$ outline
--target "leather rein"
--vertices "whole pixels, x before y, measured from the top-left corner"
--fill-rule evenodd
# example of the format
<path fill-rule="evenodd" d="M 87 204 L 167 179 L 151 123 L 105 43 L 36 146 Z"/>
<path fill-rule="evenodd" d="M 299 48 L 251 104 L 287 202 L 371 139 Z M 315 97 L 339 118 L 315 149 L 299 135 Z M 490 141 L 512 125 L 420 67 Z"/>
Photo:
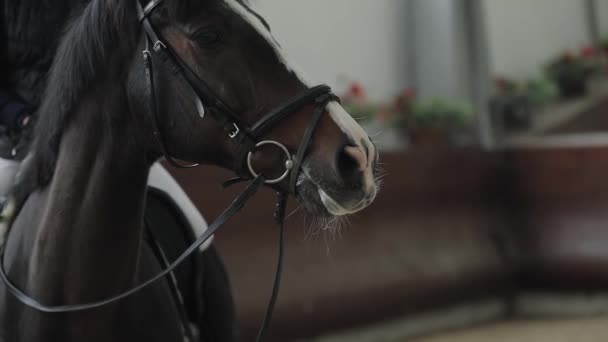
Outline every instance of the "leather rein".
<path fill-rule="evenodd" d="M 179 168 L 193 168 L 199 164 L 184 165 L 170 156 L 159 128 L 160 119 L 156 99 L 152 59 L 155 56 L 178 77 L 185 81 L 197 96 L 196 103 L 199 114 L 203 119 L 208 116 L 214 119 L 229 137 L 237 142 L 239 147 L 237 154 L 235 169 L 239 177 L 229 181 L 224 185 L 231 185 L 242 181 L 251 180 L 247 187 L 219 217 L 175 260 L 167 265 L 163 271 L 140 284 L 115 296 L 99 301 L 82 304 L 50 306 L 42 303 L 26 294 L 9 280 L 4 267 L 5 244 L 0 246 L 0 276 L 11 294 L 26 306 L 47 313 L 68 313 L 100 308 L 119 301 L 136 293 L 173 273 L 175 269 L 191 256 L 232 217 L 237 214 L 264 184 L 276 184 L 288 179 L 289 192 L 279 191 L 275 214 L 275 219 L 279 226 L 279 252 L 273 288 L 264 319 L 256 340 L 261 341 L 270 323 L 279 291 L 282 272 L 284 251 L 284 224 L 286 207 L 289 194 L 295 195 L 298 176 L 305 156 L 319 122 L 325 112 L 325 106 L 332 101 L 339 101 L 328 85 L 320 85 L 309 89 L 264 116 L 251 126 L 247 125 L 219 96 L 215 95 L 206 82 L 195 74 L 191 68 L 166 44 L 150 20 L 150 16 L 164 0 L 153 0 L 143 5 L 137 0 L 138 17 L 143 28 L 145 36 L 145 49 L 142 53 L 147 89 L 150 100 L 155 137 L 166 160 L 173 166 Z M 310 104 L 315 104 L 315 110 L 296 152 L 292 151 L 280 142 L 269 140 L 260 140 L 262 136 L 278 123 Z M 252 163 L 252 155 L 255 150 L 267 145 L 278 147 L 285 155 L 284 173 L 278 178 L 268 179 L 256 171 Z"/>

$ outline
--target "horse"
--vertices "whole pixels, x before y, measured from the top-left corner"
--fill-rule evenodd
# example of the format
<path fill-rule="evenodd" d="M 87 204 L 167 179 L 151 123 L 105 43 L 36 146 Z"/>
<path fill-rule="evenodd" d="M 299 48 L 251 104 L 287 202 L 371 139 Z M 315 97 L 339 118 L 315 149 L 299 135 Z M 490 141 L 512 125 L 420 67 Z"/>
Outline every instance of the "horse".
<path fill-rule="evenodd" d="M 7 277 L 0 284 L 0 341 L 174 341 L 194 338 L 182 318 L 183 307 L 171 288 L 171 281 L 155 282 L 133 294 L 84 310 L 50 310 L 106 300 L 133 288 L 162 271 L 163 265 L 146 235 L 145 218 L 147 179 L 151 166 L 161 157 L 177 167 L 186 167 L 181 161 L 214 165 L 234 171 L 242 179 L 253 180 L 248 190 L 264 184 L 282 193 L 293 195 L 312 215 L 328 217 L 348 215 L 368 207 L 377 194 L 375 175 L 379 152 L 362 128 L 351 118 L 327 86 L 312 86 L 285 56 L 272 34 L 268 23 L 243 0 L 90 0 L 79 11 L 63 36 L 54 57 L 39 112 L 31 150 L 21 169 L 15 194 L 17 209 L 2 247 L 2 269 Z M 232 214 L 244 201 L 237 200 L 227 213 Z M 12 285 L 31 300 L 25 300 L 10 289 Z M 204 331 L 208 321 L 199 324 Z"/>

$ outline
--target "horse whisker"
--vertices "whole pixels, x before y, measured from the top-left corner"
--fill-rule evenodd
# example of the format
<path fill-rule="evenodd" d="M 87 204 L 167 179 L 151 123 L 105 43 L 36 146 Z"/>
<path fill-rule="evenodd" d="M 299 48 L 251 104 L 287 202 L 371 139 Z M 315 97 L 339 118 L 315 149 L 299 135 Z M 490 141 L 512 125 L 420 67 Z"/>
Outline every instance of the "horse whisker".
<path fill-rule="evenodd" d="M 285 217 L 285 220 L 287 220 L 297 213 L 301 208 L 302 206 L 301 204 L 299 205 L 290 213 Z"/>
<path fill-rule="evenodd" d="M 382 130 L 372 135 L 369 136 L 372 138 L 374 138 L 379 136 L 384 133 L 384 130 Z"/>

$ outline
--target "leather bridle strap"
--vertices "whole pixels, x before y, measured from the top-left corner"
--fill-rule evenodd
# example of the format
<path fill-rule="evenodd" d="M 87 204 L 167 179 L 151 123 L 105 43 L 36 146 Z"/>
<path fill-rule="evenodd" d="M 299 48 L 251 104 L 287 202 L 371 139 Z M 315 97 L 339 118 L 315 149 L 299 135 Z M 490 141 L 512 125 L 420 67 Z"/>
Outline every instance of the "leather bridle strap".
<path fill-rule="evenodd" d="M 157 6 L 161 4 L 163 0 L 152 0 L 144 7 L 142 12 L 143 16 L 147 17 Z"/>
<path fill-rule="evenodd" d="M 300 110 L 307 105 L 312 104 L 320 105 L 319 98 L 323 96 L 331 93 L 331 88 L 326 85 L 320 85 L 309 89 L 300 94 L 281 106 L 264 116 L 253 125 L 250 130 L 251 134 L 255 137 L 259 137 L 265 134 L 269 129 L 273 127 L 279 122 L 283 120 L 290 115 Z"/>
<path fill-rule="evenodd" d="M 156 5 L 152 6 L 149 4 L 143 7 L 138 3 L 138 15 L 144 29 L 146 42 L 146 49 L 143 53 L 148 87 L 151 94 L 156 127 L 155 132 L 166 159 L 174 166 L 183 168 L 197 165 L 184 166 L 174 160 L 168 153 L 158 127 L 159 118 L 157 112 L 152 70 L 152 53 L 158 54 L 160 58 L 176 76 L 180 77 L 189 85 L 205 108 L 205 113 L 209 113 L 219 124 L 231 139 L 235 139 L 239 146 L 235 160 L 235 171 L 242 177 L 238 181 L 254 176 L 246 166 L 247 155 L 255 149 L 261 137 L 271 128 L 281 121 L 309 104 L 314 103 L 317 107 L 296 154 L 289 187 L 290 192 L 295 195 L 295 187 L 301 164 L 321 116 L 324 112 L 326 104 L 330 101 L 338 99 L 327 85 L 320 85 L 309 89 L 305 91 L 263 117 L 250 127 L 237 115 L 233 109 L 214 93 L 205 81 L 196 75 L 192 69 L 176 54 L 163 41 L 150 21 L 149 17 L 153 9 L 163 0 L 155 0 Z M 153 45 L 152 50 L 148 49 L 151 41 Z"/>
<path fill-rule="evenodd" d="M 173 296 L 174 301 L 176 305 L 178 313 L 182 322 L 182 328 L 187 342 L 188 341 L 194 341 L 193 332 L 188 315 L 183 296 L 180 290 L 177 278 L 172 271 L 167 277 L 167 283 Z M 149 246 L 156 258 L 161 264 L 162 268 L 170 268 L 170 262 L 165 251 L 154 232 L 146 214 L 144 214 L 144 231 L 145 241 L 147 241 Z"/>
<path fill-rule="evenodd" d="M 285 230 L 285 216 L 287 207 L 288 195 L 283 192 L 278 194 L 277 203 L 275 213 L 275 219 L 279 226 L 279 248 L 275 273 L 271 295 L 265 313 L 263 321 L 259 329 L 256 341 L 261 342 L 263 339 L 265 334 L 269 327 L 281 286 L 281 281 L 283 272 L 284 260 Z"/>
<path fill-rule="evenodd" d="M 172 272 L 189 257 L 197 252 L 198 248 L 203 244 L 225 223 L 232 217 L 240 211 L 264 183 L 263 177 L 258 177 L 252 181 L 243 193 L 219 216 L 197 240 L 162 272 L 133 288 L 115 296 L 99 301 L 84 304 L 51 306 L 43 304 L 26 294 L 9 280 L 4 267 L 4 263 L 5 245 L 0 246 L 0 276 L 5 284 L 9 292 L 22 303 L 36 310 L 47 313 L 61 313 L 83 311 L 102 307 L 119 301 L 136 293 L 160 280 Z"/>
<path fill-rule="evenodd" d="M 154 126 L 154 136 L 166 160 L 173 166 L 177 168 L 193 168 L 198 166 L 198 164 L 185 165 L 177 161 L 167 150 L 163 135 L 160 131 L 160 121 L 154 79 L 152 55 L 154 53 L 159 55 L 163 63 L 168 64 L 169 68 L 173 74 L 181 78 L 188 84 L 198 97 L 200 101 L 208 102 L 205 93 L 210 93 L 209 87 L 193 73 L 191 69 L 175 55 L 170 50 L 163 42 L 152 25 L 148 17 L 151 12 L 163 0 L 156 0 L 154 6 L 147 5 L 146 10 L 142 8 L 141 4 L 137 1 L 138 15 L 145 32 L 145 49 L 142 53 L 145 73 L 146 87 L 150 100 L 151 106 L 152 118 Z M 239 125 L 241 125 L 239 119 L 227 105 L 217 96 L 213 96 L 215 105 L 221 107 L 222 113 L 231 113 L 227 115 L 221 115 L 217 109 L 209 107 L 207 111 L 223 128 L 229 136 L 240 130 Z M 150 43 L 152 43 L 152 49 L 150 49 Z M 204 92 L 201 88 L 205 88 Z"/>
<path fill-rule="evenodd" d="M 146 83 L 146 88 L 150 98 L 153 127 L 154 125 L 153 135 L 157 142 L 157 144 L 165 158 L 172 166 L 185 169 L 199 166 L 199 164 L 194 164 L 186 165 L 179 162 L 173 158 L 166 148 L 166 144 L 164 140 L 164 136 L 160 131 L 160 127 L 159 122 L 160 122 L 157 99 L 155 95 L 156 90 L 153 71 L 151 54 L 148 48 L 150 43 L 146 40 L 146 49 L 142 52 L 144 64 L 144 68 Z"/>
<path fill-rule="evenodd" d="M 145 13 L 138 1 L 138 15 L 145 33 L 146 45 L 152 42 L 152 50 L 146 49 L 151 57 L 152 53 L 158 55 L 163 63 L 167 65 L 173 74 L 183 79 L 190 87 L 205 106 L 207 111 L 220 125 L 229 136 L 237 136 L 234 134 L 243 134 L 248 138 L 252 138 L 245 129 L 247 126 L 229 105 L 213 92 L 206 82 L 196 75 L 189 65 L 187 64 L 173 52 L 171 48 L 165 44 L 150 21 L 149 16 L 151 12 Z M 160 3 L 163 0 L 156 0 Z"/>
<path fill-rule="evenodd" d="M 297 182 L 299 175 L 299 170 L 301 169 L 302 163 L 307 151 L 311 144 L 313 135 L 323 114 L 325 113 L 327 103 L 337 98 L 336 96 L 330 93 L 326 93 L 316 99 L 315 102 L 316 108 L 310 123 L 307 128 L 303 136 L 302 141 L 294 158 L 294 164 L 289 184 L 289 188 L 292 193 L 296 195 L 297 186 Z"/>
<path fill-rule="evenodd" d="M 271 128 L 291 114 L 300 110 L 307 105 L 314 104 L 315 109 L 293 159 L 294 164 L 291 170 L 291 177 L 289 189 L 291 194 L 296 195 L 295 186 L 297 175 L 299 174 L 301 163 L 310 145 L 314 133 L 322 116 L 325 112 L 327 103 L 338 99 L 331 91 L 330 87 L 326 85 L 320 85 L 307 90 L 257 121 L 255 125 L 250 129 L 250 134 L 253 138 L 255 142 L 266 133 Z M 240 175 L 246 175 L 250 173 L 247 169 L 245 163 L 247 156 L 255 147 L 246 141 L 242 141 L 235 160 L 236 162 L 234 168 Z"/>

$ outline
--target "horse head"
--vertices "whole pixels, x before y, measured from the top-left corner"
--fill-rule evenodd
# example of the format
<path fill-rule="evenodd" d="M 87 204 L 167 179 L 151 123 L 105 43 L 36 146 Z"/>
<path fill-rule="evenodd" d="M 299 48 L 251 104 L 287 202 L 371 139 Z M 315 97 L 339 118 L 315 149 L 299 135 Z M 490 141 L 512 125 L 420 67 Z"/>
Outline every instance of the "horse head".
<path fill-rule="evenodd" d="M 172 66 L 162 62 L 163 58 L 153 58 L 155 91 L 158 104 L 160 132 L 168 154 L 182 160 L 214 164 L 242 173 L 243 155 L 239 151 L 244 141 L 227 134 L 209 114 L 228 116 L 221 111 L 229 111 L 243 127 L 234 126 L 228 129 L 246 135 L 259 120 L 313 87 L 285 54 L 272 35 L 268 23 L 246 3 L 238 0 L 220 0 L 188 1 L 166 0 L 147 4 L 156 7 L 141 17 L 149 20 L 154 32 L 142 41 L 150 39 L 148 48 L 158 48 L 158 43 L 168 46 L 169 54 L 180 61 Z M 308 210 L 316 214 L 333 215 L 345 215 L 361 210 L 371 203 L 377 193 L 374 172 L 378 158 L 378 151 L 366 133 L 343 108 L 335 97 L 322 102 L 322 115 L 307 148 L 296 177 L 295 192 Z M 313 97 L 306 103 L 302 103 L 267 129 L 258 133 L 257 140 L 279 142 L 291 153 L 297 151 L 316 109 Z M 268 178 L 277 179 L 284 171 L 285 153 L 271 143 L 260 148 L 250 147 L 252 169 Z M 149 111 L 151 101 L 157 101 L 142 93 L 146 87 L 131 87 L 142 111 Z M 135 69 L 130 76 L 133 83 L 143 82 L 141 70 Z M 286 178 L 273 186 L 287 191 L 290 182 Z M 186 68 L 191 75 L 177 78 L 175 68 Z M 193 88 L 191 82 L 204 84 Z M 188 82 L 188 78 L 198 79 Z"/>
<path fill-rule="evenodd" d="M 295 194 L 309 212 L 317 216 L 340 216 L 357 212 L 370 204 L 378 193 L 374 174 L 378 159 L 378 151 L 366 133 L 344 109 L 329 88 L 310 83 L 289 59 L 273 37 L 267 22 L 246 3 L 240 0 L 148 0 L 93 0 L 75 20 L 61 41 L 49 78 L 47 90 L 40 110 L 33 150 L 37 155 L 30 177 L 24 177 L 23 194 L 32 187 L 48 185 L 53 174 L 62 137 L 82 105 L 91 102 L 85 111 L 104 105 L 102 125 L 116 128 L 129 117 L 142 124 L 128 128 L 152 161 L 164 156 L 196 163 L 212 164 L 236 171 L 243 179 L 262 174 L 274 188 Z M 128 108 L 129 115 L 124 115 L 123 101 Z"/>

